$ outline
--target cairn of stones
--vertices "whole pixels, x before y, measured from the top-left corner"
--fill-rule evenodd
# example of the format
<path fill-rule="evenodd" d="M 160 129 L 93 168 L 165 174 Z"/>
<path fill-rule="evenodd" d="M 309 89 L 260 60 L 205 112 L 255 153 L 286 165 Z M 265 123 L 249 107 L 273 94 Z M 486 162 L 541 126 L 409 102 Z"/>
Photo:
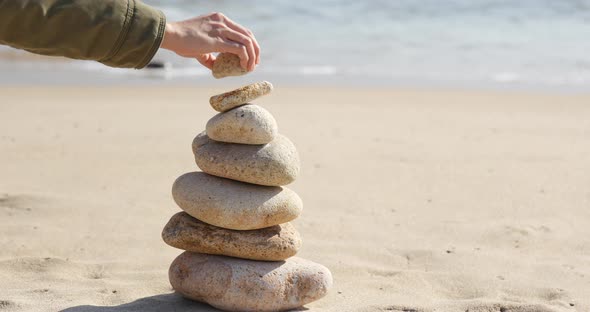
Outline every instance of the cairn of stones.
<path fill-rule="evenodd" d="M 302 210 L 302 202 L 297 194 L 284 186 L 296 180 L 300 167 L 299 157 L 293 142 L 280 134 L 274 117 L 262 107 L 250 102 L 270 93 L 273 88 L 271 83 L 264 81 L 211 97 L 210 104 L 219 113 L 208 121 L 205 132 L 198 134 L 191 144 L 197 166 L 203 171 L 186 173 L 175 181 L 172 190 L 174 200 L 183 211 L 175 214 L 165 226 L 162 237 L 167 244 L 185 251 L 174 260 L 169 269 L 169 277 L 172 287 L 185 297 L 228 311 L 282 311 L 297 308 L 325 296 L 332 284 L 331 272 L 322 265 L 295 256 L 302 244 L 299 233 L 289 222 L 298 217 Z M 212 74 L 217 78 L 245 74 L 239 65 L 239 59 L 231 54 L 219 54 Z"/>

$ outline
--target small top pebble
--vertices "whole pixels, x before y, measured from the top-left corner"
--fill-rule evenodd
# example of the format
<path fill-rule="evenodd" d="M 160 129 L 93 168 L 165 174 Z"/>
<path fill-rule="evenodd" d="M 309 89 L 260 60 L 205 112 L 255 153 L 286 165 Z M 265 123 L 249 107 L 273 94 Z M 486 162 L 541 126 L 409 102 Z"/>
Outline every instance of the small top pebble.
<path fill-rule="evenodd" d="M 220 53 L 217 57 L 215 61 L 212 69 L 212 73 L 214 78 L 218 79 L 230 76 L 239 76 L 244 75 L 248 73 L 248 71 L 242 68 L 240 64 L 240 59 L 237 55 L 230 53 Z"/>
<path fill-rule="evenodd" d="M 223 112 L 248 103 L 262 96 L 269 94 L 273 89 L 273 85 L 267 81 L 263 81 L 238 88 L 228 92 L 213 96 L 210 99 L 210 104 L 216 111 Z"/>

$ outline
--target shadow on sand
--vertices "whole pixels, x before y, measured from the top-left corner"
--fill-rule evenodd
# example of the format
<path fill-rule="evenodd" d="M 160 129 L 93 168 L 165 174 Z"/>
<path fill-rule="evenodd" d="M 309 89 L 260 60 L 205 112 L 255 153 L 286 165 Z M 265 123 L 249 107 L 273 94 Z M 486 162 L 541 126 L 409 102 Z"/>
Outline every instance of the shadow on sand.
<path fill-rule="evenodd" d="M 179 312 L 218 312 L 220 311 L 208 305 L 183 298 L 181 295 L 174 293 L 169 294 L 165 294 L 142 298 L 129 303 L 122 304 L 117 306 L 95 306 L 87 305 L 77 306 L 61 310 L 61 312 L 158 312 L 162 311 Z"/>

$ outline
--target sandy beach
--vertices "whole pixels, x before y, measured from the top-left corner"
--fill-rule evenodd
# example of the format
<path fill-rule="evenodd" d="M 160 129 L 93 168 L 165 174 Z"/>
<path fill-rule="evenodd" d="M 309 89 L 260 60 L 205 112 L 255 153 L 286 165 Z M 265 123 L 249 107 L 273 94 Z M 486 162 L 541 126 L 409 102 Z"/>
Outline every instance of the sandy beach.
<path fill-rule="evenodd" d="M 304 201 L 304 212 L 294 223 L 304 238 L 300 256 L 328 266 L 334 275 L 334 286 L 327 297 L 304 307 L 310 311 L 542 311 L 590 311 L 590 95 L 552 95 L 539 93 L 333 88 L 294 88 L 275 84 L 275 93 L 258 101 L 276 117 L 280 131 L 296 144 L 302 161 L 302 172 L 292 187 Z M 175 177 L 197 169 L 191 151 L 191 141 L 215 112 L 207 105 L 210 96 L 225 90 L 217 88 L 165 87 L 35 87 L 1 87 L 0 92 L 0 311 L 56 311 L 79 312 L 160 311 L 217 311 L 209 306 L 184 299 L 172 291 L 167 275 L 169 263 L 181 252 L 166 245 L 159 236 L 164 225 L 178 209 L 169 193 Z"/>

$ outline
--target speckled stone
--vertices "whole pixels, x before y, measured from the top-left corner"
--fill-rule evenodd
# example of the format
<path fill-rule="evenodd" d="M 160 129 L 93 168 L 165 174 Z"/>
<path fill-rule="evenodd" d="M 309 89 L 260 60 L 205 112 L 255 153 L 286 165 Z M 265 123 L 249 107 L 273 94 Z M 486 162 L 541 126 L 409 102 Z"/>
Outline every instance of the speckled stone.
<path fill-rule="evenodd" d="M 289 139 L 279 134 L 273 141 L 264 145 L 249 145 L 219 142 L 209 139 L 206 134 L 200 133 L 193 141 L 193 151 L 197 165 L 205 172 L 216 176 L 260 185 L 275 186 L 287 185 L 295 180 L 299 172 L 300 166 L 299 157 L 295 147 Z"/>
<path fill-rule="evenodd" d="M 262 96 L 269 94 L 273 90 L 273 86 L 269 81 L 264 81 L 245 86 L 234 90 L 214 96 L 210 98 L 210 103 L 213 108 L 219 112 L 223 112 L 244 104 L 248 103 Z"/>
<path fill-rule="evenodd" d="M 184 250 L 201 253 L 229 256 L 246 259 L 268 261 L 278 261 L 286 259 L 295 255 L 301 246 L 301 239 L 299 234 L 290 223 L 286 223 L 256 230 L 249 230 L 243 231 L 226 229 L 210 225 L 196 219 L 184 212 L 179 212 L 173 216 L 164 228 L 162 235 L 163 240 L 169 245 Z"/>
<path fill-rule="evenodd" d="M 275 138 L 278 133 L 278 127 L 274 118 L 267 110 L 257 105 L 244 105 L 226 112 L 218 114 L 209 120 L 206 126 L 206 133 L 212 140 L 229 143 L 250 144 L 256 145 L 269 143 Z"/>
<path fill-rule="evenodd" d="M 249 72 L 242 68 L 240 64 L 240 59 L 237 55 L 230 53 L 220 53 L 217 57 L 213 65 L 212 72 L 213 76 L 218 79 L 230 76 L 239 76 L 244 75 Z"/>
<path fill-rule="evenodd" d="M 283 311 L 297 308 L 324 297 L 333 284 L 332 275 L 326 267 L 308 260 L 294 257 L 278 262 L 267 262 L 239 259 L 230 257 L 210 255 L 189 252 L 185 252 L 174 260 L 169 270 L 169 279 L 173 288 L 187 298 L 207 303 L 216 308 L 228 311 Z"/>
<path fill-rule="evenodd" d="M 173 198 L 180 208 L 192 216 L 206 223 L 227 229 L 242 230 L 260 229 L 288 222 L 298 217 L 303 209 L 302 201 L 296 193 L 286 187 L 274 187 L 255 185 L 212 176 L 202 172 L 191 172 L 180 176 L 174 183 L 172 189 Z"/>

